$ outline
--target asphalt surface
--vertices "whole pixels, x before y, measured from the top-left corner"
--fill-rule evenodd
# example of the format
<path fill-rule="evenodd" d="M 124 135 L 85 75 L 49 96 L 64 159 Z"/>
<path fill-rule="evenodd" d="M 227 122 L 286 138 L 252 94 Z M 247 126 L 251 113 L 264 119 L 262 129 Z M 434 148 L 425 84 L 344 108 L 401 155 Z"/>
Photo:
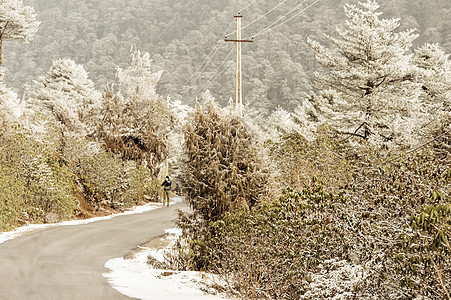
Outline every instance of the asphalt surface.
<path fill-rule="evenodd" d="M 121 294 L 112 288 L 102 274 L 109 271 L 103 266 L 107 261 L 113 258 L 121 257 L 137 246 L 163 234 L 165 229 L 174 227 L 173 221 L 176 217 L 176 208 L 187 209 L 187 204 L 179 203 L 168 207 L 164 207 L 140 214 L 126 215 L 82 225 L 56 227 L 26 235 L 0 244 L 0 300 L 35 300 L 47 299 L 64 300 L 68 299 L 87 300 L 99 300 L 132 299 Z"/>

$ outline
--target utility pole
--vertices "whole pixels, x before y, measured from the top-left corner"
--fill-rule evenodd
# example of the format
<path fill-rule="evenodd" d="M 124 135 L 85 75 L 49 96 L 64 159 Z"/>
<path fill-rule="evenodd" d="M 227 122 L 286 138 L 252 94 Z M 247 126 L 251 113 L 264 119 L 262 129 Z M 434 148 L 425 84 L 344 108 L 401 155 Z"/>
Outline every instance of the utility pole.
<path fill-rule="evenodd" d="M 237 35 L 236 39 L 227 39 L 226 36 L 224 40 L 227 42 L 234 42 L 237 44 L 236 63 L 236 108 L 239 112 L 242 116 L 242 60 L 241 51 L 242 49 L 241 44 L 246 42 L 249 43 L 253 42 L 253 39 L 249 40 L 242 40 L 241 31 L 241 22 L 242 16 L 239 11 L 238 14 L 234 17 L 237 21 Z"/>

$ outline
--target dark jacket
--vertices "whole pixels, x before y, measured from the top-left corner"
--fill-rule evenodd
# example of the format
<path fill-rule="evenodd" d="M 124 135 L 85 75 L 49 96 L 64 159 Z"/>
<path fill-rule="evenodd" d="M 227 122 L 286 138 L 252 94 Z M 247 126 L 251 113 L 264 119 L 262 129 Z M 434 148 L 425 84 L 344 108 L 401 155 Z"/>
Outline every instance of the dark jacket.
<path fill-rule="evenodd" d="M 169 189 L 170 191 L 172 183 L 170 179 L 166 178 L 164 182 L 160 185 L 164 187 L 164 190 L 168 191 Z"/>

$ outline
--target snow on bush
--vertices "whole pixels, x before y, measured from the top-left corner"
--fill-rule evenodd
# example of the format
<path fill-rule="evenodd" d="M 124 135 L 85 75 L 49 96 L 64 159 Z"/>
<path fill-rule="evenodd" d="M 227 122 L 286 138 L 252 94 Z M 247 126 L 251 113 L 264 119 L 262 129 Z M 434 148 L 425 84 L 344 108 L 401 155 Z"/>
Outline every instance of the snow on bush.
<path fill-rule="evenodd" d="M 335 258 L 336 259 L 326 260 L 323 264 L 319 266 L 320 272 L 318 273 L 310 273 L 308 276 L 310 283 L 306 286 L 307 292 L 301 295 L 300 299 L 327 299 L 340 300 L 354 299 L 355 295 L 353 291 L 368 275 L 365 271 L 364 267 L 360 265 L 354 265 L 348 261 Z"/>

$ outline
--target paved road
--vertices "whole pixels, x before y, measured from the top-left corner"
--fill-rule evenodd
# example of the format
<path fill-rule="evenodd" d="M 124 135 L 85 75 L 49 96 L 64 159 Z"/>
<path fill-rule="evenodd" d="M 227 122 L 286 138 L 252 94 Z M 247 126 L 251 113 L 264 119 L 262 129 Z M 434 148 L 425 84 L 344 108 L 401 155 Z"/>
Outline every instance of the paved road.
<path fill-rule="evenodd" d="M 34 233 L 0 244 L 0 300 L 35 300 L 47 299 L 64 300 L 68 299 L 85 300 L 101 300 L 130 299 L 112 288 L 101 274 L 108 271 L 103 265 L 110 259 L 122 256 L 135 247 L 163 234 L 165 229 L 174 227 L 172 220 L 176 218 L 175 207 L 186 209 L 186 205 L 180 203 L 168 207 L 164 207 L 140 214 L 119 216 L 114 218 L 83 225 L 57 227 Z"/>

